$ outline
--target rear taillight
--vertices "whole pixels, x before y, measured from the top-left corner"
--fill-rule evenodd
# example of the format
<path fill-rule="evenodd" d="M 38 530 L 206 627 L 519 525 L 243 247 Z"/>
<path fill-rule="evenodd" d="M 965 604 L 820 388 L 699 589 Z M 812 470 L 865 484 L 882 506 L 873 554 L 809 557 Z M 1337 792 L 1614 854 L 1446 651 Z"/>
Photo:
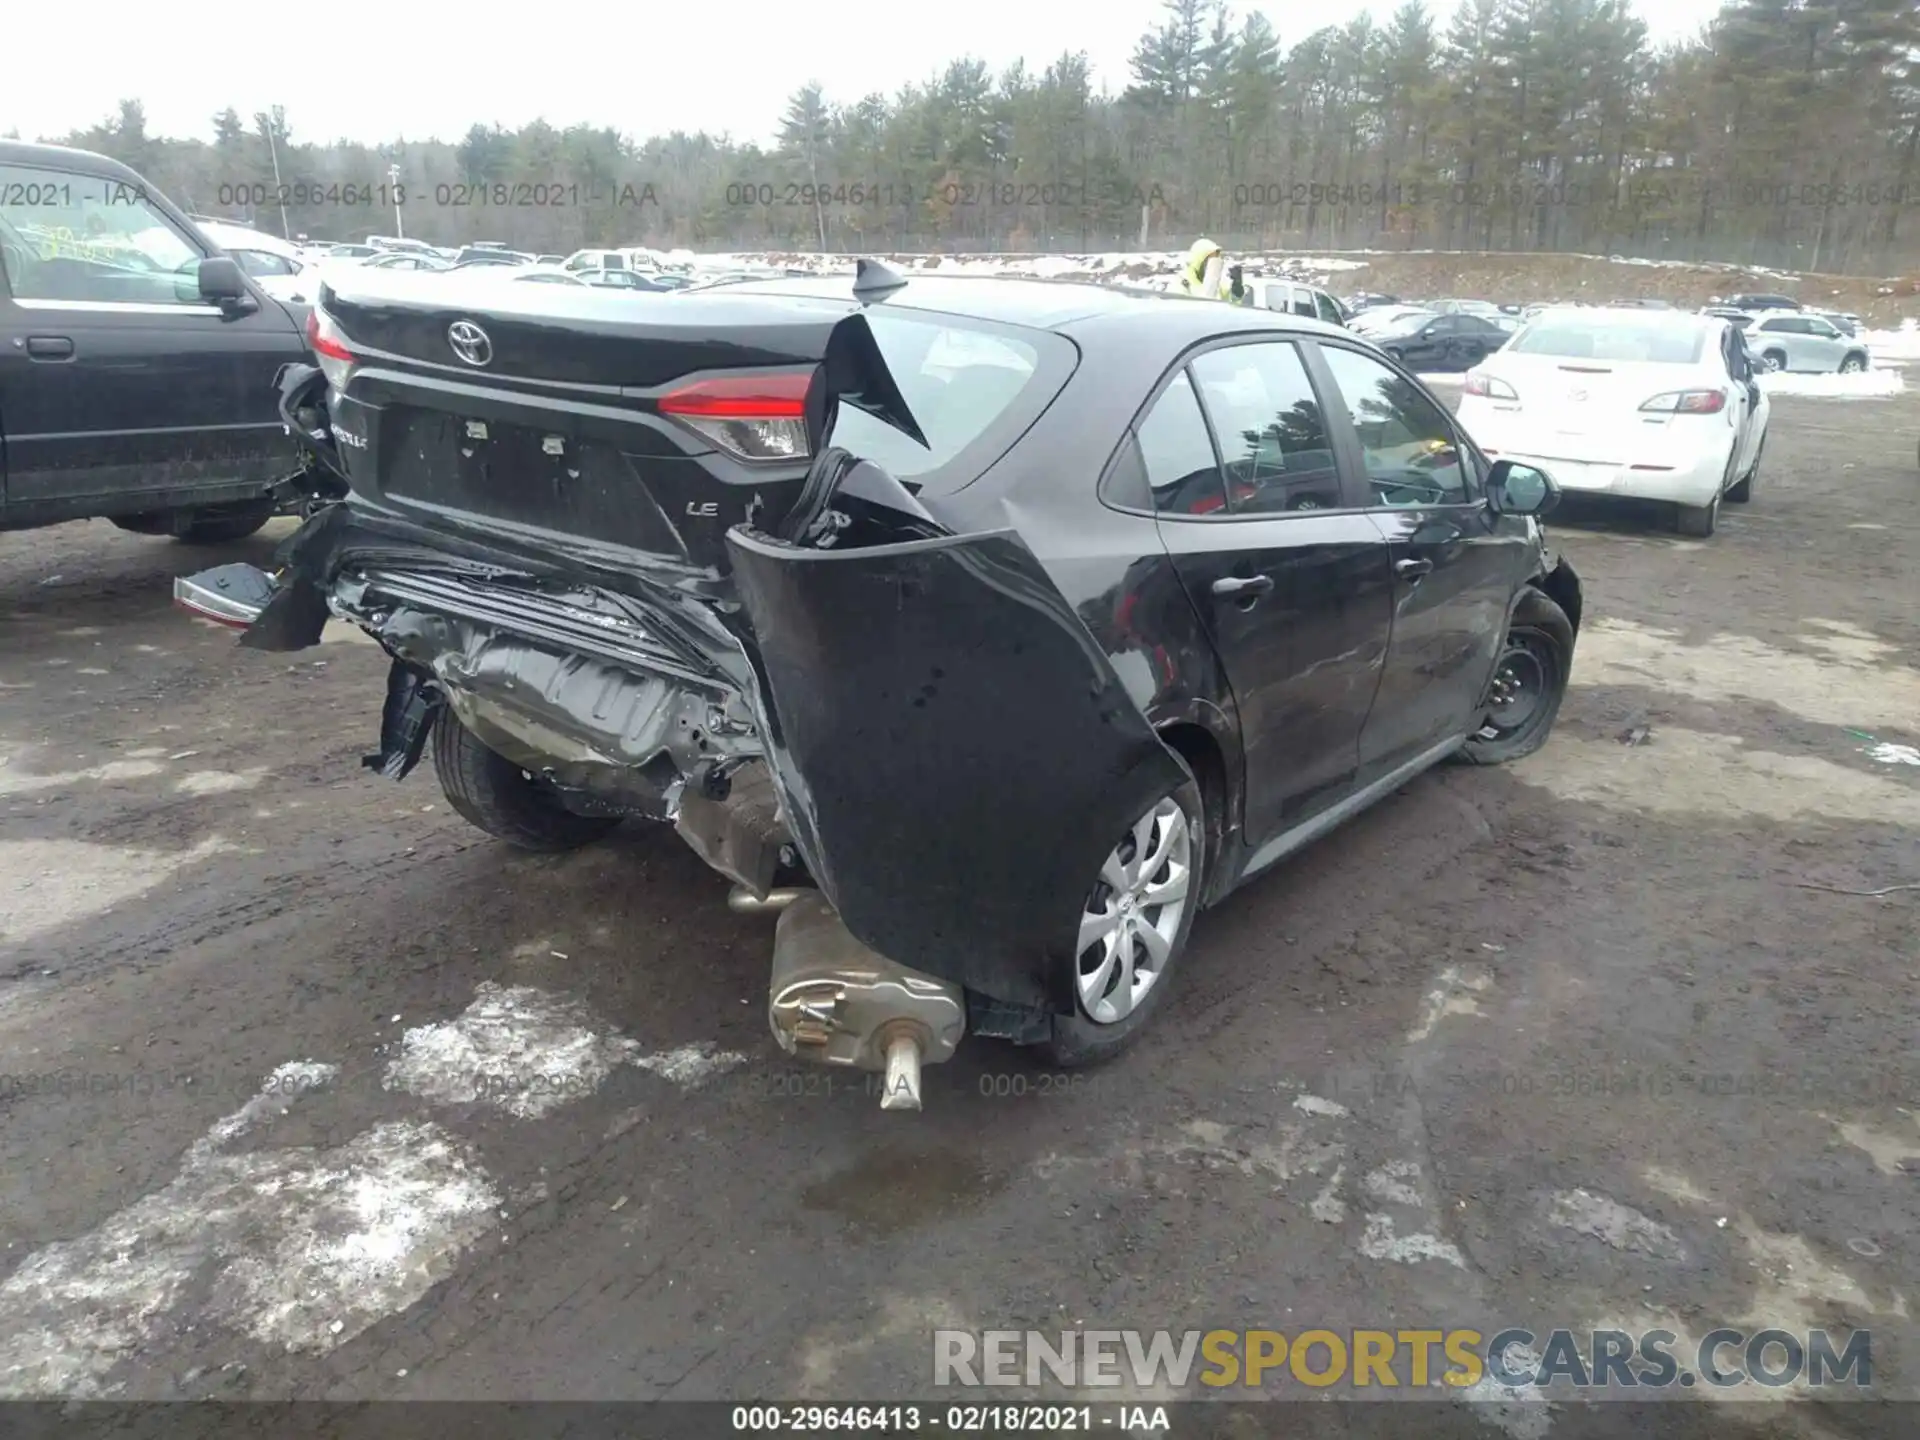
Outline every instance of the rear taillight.
<path fill-rule="evenodd" d="M 336 322 L 316 306 L 309 312 L 306 328 L 306 339 L 330 385 L 337 390 L 344 390 L 356 360 Z"/>
<path fill-rule="evenodd" d="M 812 370 L 737 376 L 720 376 L 696 381 L 669 392 L 658 400 L 658 411 L 681 422 L 736 458 L 748 461 L 787 461 L 807 459 L 811 451 L 805 414 Z"/>
<path fill-rule="evenodd" d="M 1718 389 L 1696 389 L 1661 393 L 1652 397 L 1638 408 L 1643 412 L 1678 414 L 1715 414 L 1725 410 L 1726 394 Z"/>
<path fill-rule="evenodd" d="M 1466 376 L 1464 389 L 1466 395 L 1515 400 L 1519 398 L 1514 388 L 1502 380 L 1475 370 Z"/>

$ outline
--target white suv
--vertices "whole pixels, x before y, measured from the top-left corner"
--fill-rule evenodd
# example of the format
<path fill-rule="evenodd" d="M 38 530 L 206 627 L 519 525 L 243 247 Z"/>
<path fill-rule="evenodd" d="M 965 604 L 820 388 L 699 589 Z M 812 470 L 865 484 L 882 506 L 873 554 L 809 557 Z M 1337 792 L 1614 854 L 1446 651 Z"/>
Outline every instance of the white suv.
<path fill-rule="evenodd" d="M 1760 313 L 1744 331 L 1745 342 L 1762 369 L 1775 371 L 1859 373 L 1869 367 L 1869 355 L 1864 345 L 1821 317 L 1803 312 L 1769 311 Z"/>

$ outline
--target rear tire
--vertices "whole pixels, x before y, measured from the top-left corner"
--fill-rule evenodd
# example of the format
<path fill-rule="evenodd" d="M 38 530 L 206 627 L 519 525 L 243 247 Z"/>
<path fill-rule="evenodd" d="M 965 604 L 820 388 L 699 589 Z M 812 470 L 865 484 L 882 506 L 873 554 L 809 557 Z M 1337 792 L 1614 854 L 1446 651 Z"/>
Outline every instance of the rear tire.
<path fill-rule="evenodd" d="M 1533 753 L 1544 745 L 1557 718 L 1569 680 L 1575 635 L 1565 611 L 1543 592 L 1531 589 L 1517 608 L 1496 667 L 1488 705 L 1479 731 L 1462 745 L 1457 757 L 1466 763 L 1482 765 L 1508 763 Z"/>
<path fill-rule="evenodd" d="M 1787 358 L 1785 352 L 1778 350 L 1770 350 L 1762 353 L 1761 360 L 1764 368 L 1770 372 L 1785 373 L 1787 366 Z"/>
<path fill-rule="evenodd" d="M 1754 460 L 1746 472 L 1735 485 L 1727 490 L 1725 498 L 1728 502 L 1743 504 L 1750 502 L 1758 477 L 1764 454 L 1766 440 L 1764 434 L 1756 452 Z"/>
<path fill-rule="evenodd" d="M 1850 374 L 1863 373 L 1867 368 L 1867 360 L 1865 356 L 1858 354 L 1849 354 L 1842 360 L 1838 374 Z"/>
<path fill-rule="evenodd" d="M 563 808 L 555 794 L 519 767 L 482 744 L 444 705 L 435 719 L 431 742 L 434 768 L 449 805 L 470 824 L 518 848 L 539 852 L 559 852 L 578 848 L 606 836 L 620 823 L 617 817 L 577 815 Z"/>
<path fill-rule="evenodd" d="M 1165 955 L 1152 967 L 1152 981 L 1121 1017 L 1105 1020 L 1095 1019 L 1084 996 L 1091 983 L 1082 959 L 1099 948 L 1098 942 L 1082 951 L 1071 941 L 1062 946 L 1058 961 L 1074 969 L 1075 1013 L 1051 1016 L 1051 1036 L 1034 1047 L 1047 1062 L 1061 1069 L 1079 1068 L 1107 1061 L 1131 1045 L 1163 1003 L 1173 983 L 1205 891 L 1211 832 L 1201 787 L 1182 758 L 1183 777 L 1147 810 L 1148 817 L 1175 807 L 1185 834 L 1185 890 L 1181 911 L 1167 931 Z M 1097 876 L 1083 905 L 1084 917 L 1116 901 L 1119 892 Z M 1140 879 L 1143 886 L 1160 874 L 1171 878 L 1176 868 L 1180 837 L 1172 836 L 1167 865 Z M 1157 908 L 1144 904 L 1126 909 L 1127 916 L 1138 914 L 1141 924 Z M 1124 922 L 1118 930 L 1122 947 L 1134 943 Z M 1124 837 L 1116 848 L 1116 856 L 1131 843 Z M 1152 836 L 1157 840 L 1163 832 L 1157 825 Z M 1145 958 L 1145 949 L 1131 953 Z M 1130 963 L 1128 973 L 1138 973 Z"/>
<path fill-rule="evenodd" d="M 1676 525 L 1679 535 L 1690 538 L 1709 538 L 1715 533 L 1721 501 L 1721 497 L 1717 496 L 1708 506 L 1677 506 Z"/>
<path fill-rule="evenodd" d="M 251 536 L 262 528 L 274 516 L 277 508 L 273 501 L 265 501 L 195 514 L 175 535 L 182 543 L 197 544 L 229 543 Z"/>

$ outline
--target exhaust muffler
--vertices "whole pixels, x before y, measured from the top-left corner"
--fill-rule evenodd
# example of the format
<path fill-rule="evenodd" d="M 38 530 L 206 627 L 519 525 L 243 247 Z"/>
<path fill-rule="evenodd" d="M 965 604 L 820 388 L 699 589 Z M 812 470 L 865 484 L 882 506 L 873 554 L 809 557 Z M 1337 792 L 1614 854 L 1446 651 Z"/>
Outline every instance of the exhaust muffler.
<path fill-rule="evenodd" d="M 756 894 L 746 886 L 736 885 L 729 892 L 727 903 L 730 910 L 742 914 L 777 913 L 782 911 L 802 896 L 818 892 L 798 887 L 782 887 L 769 890 L 764 896 Z"/>
<path fill-rule="evenodd" d="M 881 1108 L 917 1111 L 922 1108 L 921 1066 L 950 1060 L 966 1030 L 965 996 L 959 986 L 908 969 L 867 948 L 848 931 L 837 914 L 818 891 L 806 890 L 780 903 L 769 992 L 769 1020 L 775 1039 L 786 1053 L 808 1061 L 883 1073 Z"/>

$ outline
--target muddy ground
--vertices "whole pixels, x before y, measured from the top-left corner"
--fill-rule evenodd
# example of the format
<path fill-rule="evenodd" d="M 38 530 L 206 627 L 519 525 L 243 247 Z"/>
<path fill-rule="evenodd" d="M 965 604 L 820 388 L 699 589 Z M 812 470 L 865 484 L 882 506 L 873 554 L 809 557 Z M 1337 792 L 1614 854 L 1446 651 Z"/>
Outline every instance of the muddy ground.
<path fill-rule="evenodd" d="M 1777 401 L 1760 492 L 1707 543 L 1676 540 L 1654 512 L 1563 513 L 1552 527 L 1586 578 L 1589 618 L 1557 735 L 1516 768 L 1433 772 L 1200 921 L 1177 1003 L 1110 1069 L 1064 1078 L 991 1041 L 930 1072 L 925 1114 L 884 1114 L 856 1082 L 782 1064 L 763 1019 L 770 921 L 728 913 L 724 885 L 671 836 L 640 829 L 560 859 L 518 856 L 452 817 L 426 769 L 398 787 L 362 771 L 383 689 L 382 656 L 345 636 L 298 656 L 261 656 L 168 608 L 169 576 L 231 556 L 83 524 L 0 540 L 0 1391 L 10 1394 L 373 1398 L 930 1397 L 933 1327 L 1664 1327 L 1694 1338 L 1716 1325 L 1872 1327 L 1877 1390 L 1920 1395 L 1916 1018 L 1920 893 L 1844 894 L 1920 881 L 1920 751 L 1919 529 L 1918 402 Z M 1578 1410 L 1435 1402 L 1406 1433 L 1583 1434 Z M 1771 1404 L 1753 1413 L 1689 1406 L 1701 1433 L 1868 1434 L 1862 1407 Z"/>

